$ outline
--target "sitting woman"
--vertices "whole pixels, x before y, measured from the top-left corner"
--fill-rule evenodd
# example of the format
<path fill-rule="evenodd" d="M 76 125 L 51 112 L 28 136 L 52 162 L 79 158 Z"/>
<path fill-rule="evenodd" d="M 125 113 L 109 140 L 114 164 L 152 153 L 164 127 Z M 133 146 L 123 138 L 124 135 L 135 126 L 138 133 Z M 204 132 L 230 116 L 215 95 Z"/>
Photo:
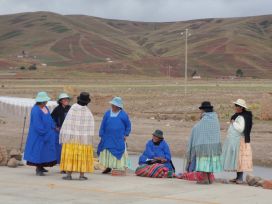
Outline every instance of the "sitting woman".
<path fill-rule="evenodd" d="M 175 169 L 172 163 L 170 150 L 168 145 L 165 141 L 163 136 L 163 132 L 160 130 L 156 130 L 153 134 L 153 138 L 147 142 L 145 151 L 143 153 L 140 157 L 139 160 L 139 165 L 140 165 L 136 170 L 135 174 L 139 176 L 156 177 L 167 177 L 175 171 Z"/>

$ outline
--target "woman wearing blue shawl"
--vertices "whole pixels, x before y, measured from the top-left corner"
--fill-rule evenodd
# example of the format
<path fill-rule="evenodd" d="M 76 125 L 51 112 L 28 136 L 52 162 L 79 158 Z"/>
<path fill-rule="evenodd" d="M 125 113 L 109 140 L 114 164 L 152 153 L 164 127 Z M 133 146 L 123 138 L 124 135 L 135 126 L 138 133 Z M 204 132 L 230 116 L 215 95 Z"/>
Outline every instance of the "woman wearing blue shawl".
<path fill-rule="evenodd" d="M 213 111 L 213 107 L 210 102 L 206 101 L 201 104 L 199 108 L 201 111 L 201 120 L 196 124 L 194 126 L 192 130 L 188 145 L 187 154 L 187 171 L 191 171 L 202 172 L 204 176 L 204 180 L 197 183 L 206 184 L 212 183 L 213 179 L 212 180 L 213 174 L 211 173 L 218 172 L 222 172 L 221 155 L 222 151 L 220 135 L 220 126 L 217 114 Z"/>
<path fill-rule="evenodd" d="M 110 102 L 111 106 L 111 109 L 107 111 L 104 115 L 103 119 L 100 126 L 99 135 L 101 139 L 97 149 L 97 153 L 99 157 L 99 160 L 102 165 L 107 168 L 102 172 L 105 174 L 110 173 L 112 169 L 125 170 L 128 166 L 128 155 L 126 149 L 126 139 L 129 135 L 131 131 L 131 123 L 129 117 L 123 108 L 123 102 L 120 97 L 116 97 Z"/>
<path fill-rule="evenodd" d="M 50 100 L 46 92 L 39 92 L 36 98 L 36 103 L 32 109 L 31 114 L 29 131 L 26 143 L 24 154 L 24 160 L 26 160 L 28 165 L 36 166 L 36 176 L 44 176 L 44 172 L 48 171 L 43 167 L 51 167 L 57 163 L 56 151 L 56 147 L 55 142 L 57 136 L 55 129 L 55 124 L 50 114 L 50 110 L 46 107 L 46 103 Z"/>

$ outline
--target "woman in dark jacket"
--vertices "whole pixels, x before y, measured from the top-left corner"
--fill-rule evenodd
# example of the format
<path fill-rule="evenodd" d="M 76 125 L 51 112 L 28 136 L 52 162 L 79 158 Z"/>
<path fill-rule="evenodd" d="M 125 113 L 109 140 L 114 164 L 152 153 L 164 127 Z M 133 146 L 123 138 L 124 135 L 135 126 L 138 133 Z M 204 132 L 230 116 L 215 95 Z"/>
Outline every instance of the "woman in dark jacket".
<path fill-rule="evenodd" d="M 69 105 L 70 99 L 69 95 L 65 93 L 61 93 L 58 98 L 58 103 L 59 105 L 55 108 L 51 114 L 52 117 L 55 122 L 56 126 L 56 130 L 58 134 L 57 138 L 56 139 L 57 161 L 58 165 L 60 162 L 61 154 L 61 150 L 62 148 L 60 143 L 59 142 L 59 133 L 66 116 L 71 106 Z"/>

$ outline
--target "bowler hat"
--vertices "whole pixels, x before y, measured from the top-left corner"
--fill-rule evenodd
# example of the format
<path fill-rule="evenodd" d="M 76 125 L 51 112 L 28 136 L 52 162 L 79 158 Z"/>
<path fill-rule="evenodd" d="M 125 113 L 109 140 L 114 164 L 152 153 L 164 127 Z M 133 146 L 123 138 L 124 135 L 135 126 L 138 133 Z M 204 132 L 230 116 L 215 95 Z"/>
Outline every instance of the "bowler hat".
<path fill-rule="evenodd" d="M 78 102 L 86 103 L 87 104 L 91 101 L 89 93 L 85 92 L 81 92 L 80 94 L 81 95 L 77 97 Z"/>
<path fill-rule="evenodd" d="M 163 131 L 159 130 L 155 130 L 155 131 L 152 135 L 157 137 L 161 139 L 165 138 L 163 136 Z"/>
<path fill-rule="evenodd" d="M 205 101 L 203 102 L 202 102 L 200 107 L 199 108 L 200 110 L 205 109 L 212 109 L 213 107 L 209 101 Z"/>

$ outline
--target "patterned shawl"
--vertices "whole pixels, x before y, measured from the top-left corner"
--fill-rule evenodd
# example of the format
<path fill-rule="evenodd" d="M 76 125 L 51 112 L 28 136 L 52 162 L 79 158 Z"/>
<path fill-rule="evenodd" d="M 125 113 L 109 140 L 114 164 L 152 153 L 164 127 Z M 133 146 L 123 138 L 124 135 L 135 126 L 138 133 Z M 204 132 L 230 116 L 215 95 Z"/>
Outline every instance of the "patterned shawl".
<path fill-rule="evenodd" d="M 82 106 L 78 104 L 74 104 L 70 109 L 65 119 L 60 132 L 60 143 L 65 143 L 86 144 L 92 144 L 92 142 L 94 134 L 94 118 L 91 112 L 88 108 L 87 106 Z"/>
<path fill-rule="evenodd" d="M 222 151 L 220 135 L 220 126 L 217 114 L 214 112 L 206 112 L 202 114 L 202 119 L 193 127 L 188 145 L 187 154 L 187 165 L 189 164 L 188 163 L 192 162 L 195 157 L 204 157 L 217 156 L 221 155 Z"/>

